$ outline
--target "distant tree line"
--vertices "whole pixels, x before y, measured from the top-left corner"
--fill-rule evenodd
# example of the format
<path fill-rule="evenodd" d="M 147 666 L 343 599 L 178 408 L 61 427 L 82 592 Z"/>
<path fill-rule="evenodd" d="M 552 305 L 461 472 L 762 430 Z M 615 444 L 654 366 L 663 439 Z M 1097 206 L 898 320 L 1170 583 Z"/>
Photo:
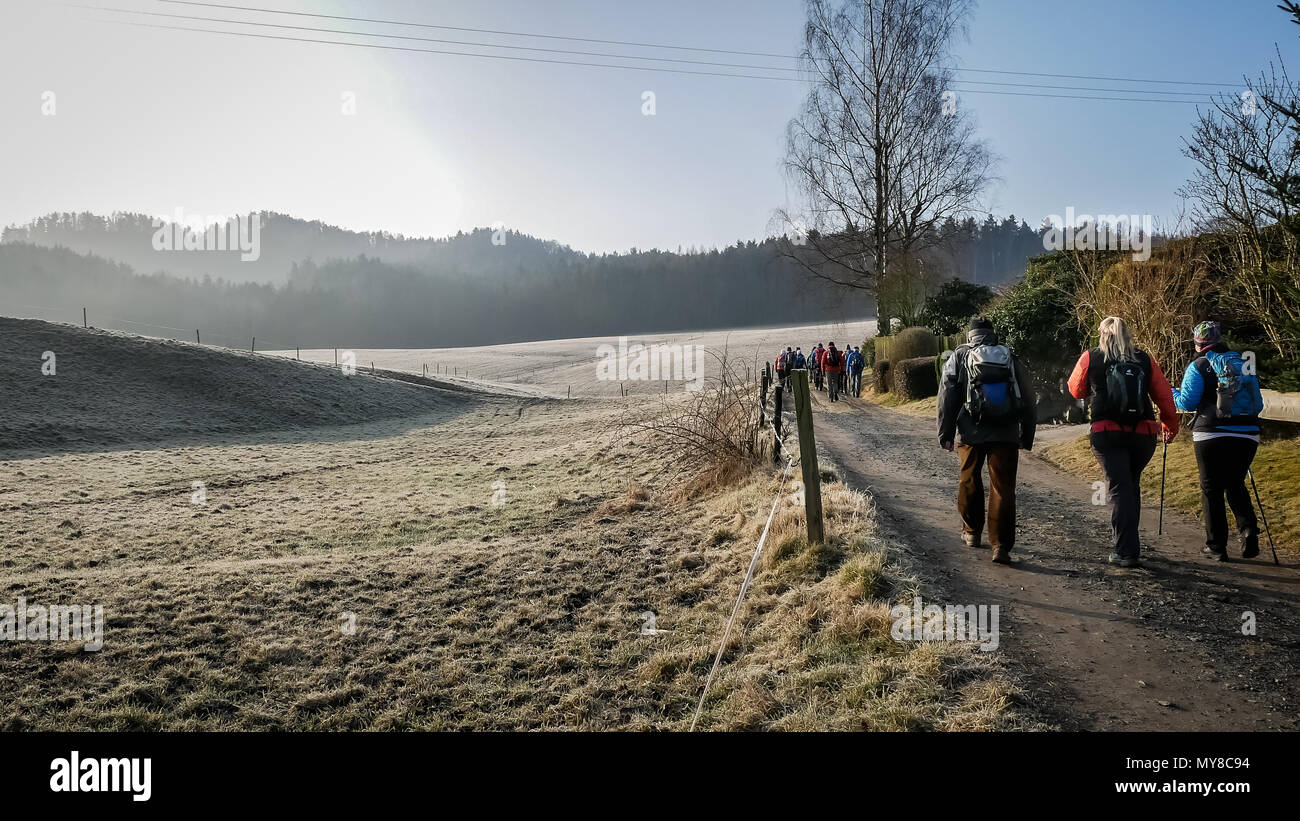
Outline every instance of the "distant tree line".
<path fill-rule="evenodd" d="M 158 226 L 145 214 L 53 214 L 4 231 L 0 252 L 0 312 L 78 321 L 84 305 L 97 325 L 192 339 L 191 328 L 201 329 L 206 340 L 236 346 L 257 335 L 260 347 L 432 347 L 488 344 L 538 339 L 845 320 L 870 316 L 874 305 L 810 276 L 795 259 L 806 247 L 783 237 L 739 242 L 722 249 L 678 251 L 637 250 L 619 254 L 588 254 L 519 233 L 480 229 L 443 239 L 412 239 L 384 233 L 359 233 L 276 214 L 262 214 L 259 260 L 240 263 L 238 251 L 155 251 L 152 240 Z M 990 219 L 950 221 L 942 227 L 945 242 L 931 253 L 935 270 L 990 284 L 1015 279 L 1036 249 L 1037 234 L 1021 221 Z"/>

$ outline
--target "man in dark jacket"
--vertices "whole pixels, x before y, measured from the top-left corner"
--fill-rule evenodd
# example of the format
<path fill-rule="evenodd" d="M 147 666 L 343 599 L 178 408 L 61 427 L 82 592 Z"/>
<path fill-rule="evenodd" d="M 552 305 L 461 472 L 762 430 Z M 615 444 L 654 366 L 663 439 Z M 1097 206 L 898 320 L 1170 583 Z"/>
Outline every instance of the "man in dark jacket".
<path fill-rule="evenodd" d="M 960 346 L 944 363 L 938 402 L 938 436 L 940 445 L 951 452 L 956 444 L 960 462 L 958 508 L 962 521 L 964 544 L 979 548 L 986 517 L 982 471 L 987 461 L 990 481 L 988 508 L 989 539 L 994 563 L 1008 564 L 1015 539 L 1015 487 L 1019 448 L 1031 450 L 1035 433 L 1036 413 L 1034 391 L 1028 373 L 1010 350 L 1000 344 L 989 320 L 981 317 L 972 320 L 965 345 Z"/>

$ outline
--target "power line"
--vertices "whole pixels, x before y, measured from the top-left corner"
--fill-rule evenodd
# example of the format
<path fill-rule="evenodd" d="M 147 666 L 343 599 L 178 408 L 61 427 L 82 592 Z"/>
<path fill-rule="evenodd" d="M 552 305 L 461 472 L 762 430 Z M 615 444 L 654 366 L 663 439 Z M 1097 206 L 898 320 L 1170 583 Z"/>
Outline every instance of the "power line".
<path fill-rule="evenodd" d="M 591 38 L 444 25 L 418 22 L 355 17 L 203 2 L 196 0 L 156 0 L 161 3 L 252 12 L 382 24 L 501 35 L 652 48 L 692 51 L 798 60 L 798 55 L 745 50 L 733 50 Z M 1143 78 L 1064 74 L 972 68 L 953 68 L 959 72 L 1001 74 L 1068 79 L 1076 79 L 1200 86 L 1239 87 L 1240 83 L 1220 83 Z"/>
<path fill-rule="evenodd" d="M 368 43 L 357 43 L 311 38 L 302 38 L 247 32 L 239 32 L 112 20 L 99 21 L 115 25 L 207 33 L 255 38 L 348 46 L 352 47 L 470 57 L 514 61 L 660 72 L 683 74 L 801 82 L 799 77 L 779 77 L 645 66 L 636 66 L 513 56 L 409 47 Z"/>
<path fill-rule="evenodd" d="M 969 68 L 954 68 L 955 71 L 964 72 L 985 73 L 1058 78 L 1065 79 L 1080 79 L 1125 82 L 1142 82 L 1166 84 L 1198 85 L 1240 88 L 1241 83 L 1224 83 L 1180 81 L 1145 78 L 1133 78 L 1087 75 L 1058 74 L 1002 70 L 977 69 Z"/>
<path fill-rule="evenodd" d="M 758 56 L 795 59 L 792 55 L 784 54 L 706 48 L 577 37 L 466 27 L 332 15 L 200 2 L 192 0 L 157 0 L 163 3 L 226 9 L 360 22 L 419 27 L 446 30 L 549 39 L 651 48 L 657 48 L 751 56 Z"/>
<path fill-rule="evenodd" d="M 162 13 L 110 7 L 70 4 L 74 8 L 177 19 L 314 32 L 405 40 L 475 47 L 544 52 L 581 56 L 677 63 L 711 66 L 786 72 L 799 71 L 795 68 L 692 60 L 683 58 L 670 58 L 646 56 L 498 44 L 403 35 L 355 31 L 350 30 L 249 21 L 225 18 Z"/>
<path fill-rule="evenodd" d="M 1119 97 L 1084 95 L 1052 94 L 1046 93 L 1020 92 L 1000 91 L 983 89 L 964 89 L 961 93 L 1002 95 L 1007 96 L 1018 96 L 1039 97 L 1064 99 L 1103 100 L 1152 103 L 1200 104 L 1198 100 L 1127 97 Z"/>
<path fill-rule="evenodd" d="M 101 21 L 112 25 L 213 34 L 261 39 L 334 45 L 362 48 L 455 56 L 461 56 L 500 60 L 668 73 L 794 82 L 802 82 L 801 77 L 771 76 L 647 66 L 626 65 L 490 54 L 367 43 L 360 43 L 312 38 L 230 31 L 114 20 Z M 1197 101 L 1156 98 L 1095 96 L 1003 91 L 980 89 L 966 89 L 962 93 L 1048 98 L 1191 104 Z M 1126 93 L 1152 93 L 1138 91 Z"/>
<path fill-rule="evenodd" d="M 1078 90 L 1135 94 L 1143 93 L 1150 94 L 1172 94 L 1181 96 L 1204 97 L 1210 95 L 1206 92 L 1183 92 L 1167 90 L 1139 89 L 1128 89 L 1039 84 L 1025 83 L 1014 83 L 978 80 L 955 80 L 951 82 L 959 84 L 993 85 L 1000 86 L 1066 90 Z"/>
<path fill-rule="evenodd" d="M 132 9 L 72 4 L 77 8 L 176 19 L 210 22 L 345 35 L 350 35 L 489 48 L 494 48 L 622 59 L 637 60 L 783 72 L 795 72 L 799 69 L 747 64 L 741 64 L 646 56 L 507 45 L 393 34 L 354 31 L 347 29 L 339 29 L 248 21 L 226 18 L 139 11 Z M 1209 96 L 1202 92 L 1142 89 L 1129 89 L 988 81 L 953 81 L 958 83 L 1075 91 L 1090 91 L 1127 94 L 1154 94 L 1159 93 L 1195 97 Z"/>

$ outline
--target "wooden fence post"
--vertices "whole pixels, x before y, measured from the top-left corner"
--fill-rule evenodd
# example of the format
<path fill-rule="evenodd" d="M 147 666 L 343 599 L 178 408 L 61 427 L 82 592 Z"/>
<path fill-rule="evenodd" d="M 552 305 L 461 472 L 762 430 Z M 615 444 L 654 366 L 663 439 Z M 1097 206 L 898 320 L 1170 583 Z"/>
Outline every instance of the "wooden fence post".
<path fill-rule="evenodd" d="M 800 449 L 808 540 L 811 544 L 824 542 L 823 520 L 820 487 L 820 474 L 817 460 L 807 370 L 794 370 L 793 375 L 793 384 Z"/>
<path fill-rule="evenodd" d="M 766 407 L 768 390 L 770 385 L 770 380 L 768 374 L 764 371 L 760 379 L 759 429 L 763 428 L 766 424 Z"/>
<path fill-rule="evenodd" d="M 196 344 L 200 344 L 201 346 L 201 338 L 200 334 L 199 329 L 196 329 Z"/>
<path fill-rule="evenodd" d="M 87 312 L 85 307 L 83 307 L 83 328 L 88 328 Z"/>
<path fill-rule="evenodd" d="M 781 450 L 782 424 L 783 420 L 782 412 L 783 402 L 783 389 L 779 382 L 775 386 L 773 393 L 773 409 L 772 420 L 774 432 L 774 462 L 780 462 Z"/>

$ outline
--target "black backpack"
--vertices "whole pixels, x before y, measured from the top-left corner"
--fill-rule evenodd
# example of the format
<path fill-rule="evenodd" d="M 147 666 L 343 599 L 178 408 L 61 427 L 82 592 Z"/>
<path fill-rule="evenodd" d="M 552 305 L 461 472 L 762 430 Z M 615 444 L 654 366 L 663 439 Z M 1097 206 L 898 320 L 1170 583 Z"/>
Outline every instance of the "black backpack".
<path fill-rule="evenodd" d="M 1150 402 L 1147 393 L 1147 376 L 1143 363 L 1133 360 L 1119 360 L 1105 363 L 1105 379 L 1106 391 L 1100 402 L 1103 417 L 1133 428 L 1146 417 L 1150 407 Z"/>
<path fill-rule="evenodd" d="M 829 348 L 825 356 L 825 364 L 829 367 L 838 367 L 841 359 L 840 350 L 833 348 Z"/>

